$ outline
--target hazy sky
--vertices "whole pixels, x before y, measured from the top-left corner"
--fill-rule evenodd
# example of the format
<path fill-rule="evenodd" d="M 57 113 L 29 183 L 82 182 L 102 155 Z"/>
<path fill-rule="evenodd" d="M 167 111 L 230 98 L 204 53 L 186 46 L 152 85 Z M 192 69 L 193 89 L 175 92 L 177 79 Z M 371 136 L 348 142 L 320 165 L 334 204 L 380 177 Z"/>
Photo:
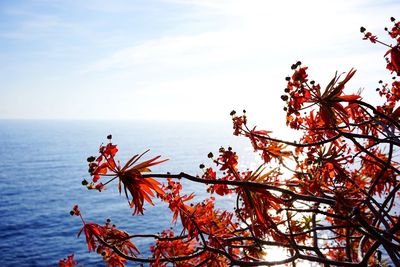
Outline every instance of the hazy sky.
<path fill-rule="evenodd" d="M 384 70 L 385 62 L 383 58 L 386 49 L 361 40 L 360 25 L 379 34 L 385 39 L 383 28 L 390 25 L 390 17 L 400 15 L 400 2 L 394 1 L 341 0 L 327 1 L 208 0 L 70 0 L 0 0 L 0 118 L 122 119 L 229 120 L 229 112 L 233 109 L 241 110 L 245 108 L 252 117 L 266 123 L 283 119 L 281 95 L 285 86 L 284 77 L 290 74 L 290 65 L 298 60 L 309 66 L 311 77 L 324 85 L 336 71 L 343 72 L 355 67 L 359 70 L 347 90 L 356 91 L 362 86 L 366 95 L 371 97 L 379 79 L 390 78 Z"/>

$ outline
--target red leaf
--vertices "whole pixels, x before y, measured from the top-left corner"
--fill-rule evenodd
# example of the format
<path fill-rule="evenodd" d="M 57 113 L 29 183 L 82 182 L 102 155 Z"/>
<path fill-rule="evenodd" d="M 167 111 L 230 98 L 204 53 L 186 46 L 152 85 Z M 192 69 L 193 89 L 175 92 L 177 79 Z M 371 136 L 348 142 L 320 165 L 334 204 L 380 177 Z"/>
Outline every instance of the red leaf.
<path fill-rule="evenodd" d="M 387 67 L 387 68 L 393 72 L 399 73 L 400 71 L 400 48 L 399 46 L 395 46 L 386 52 L 385 56 L 389 54 L 390 54 L 390 62 Z"/>
<path fill-rule="evenodd" d="M 82 232 L 83 231 L 85 235 L 88 248 L 89 251 L 95 251 L 97 246 L 97 237 L 95 236 L 100 236 L 101 238 L 103 231 L 104 233 L 103 227 L 97 224 L 93 223 L 86 223 L 80 231 L 79 230 L 78 237 L 79 237 Z"/>

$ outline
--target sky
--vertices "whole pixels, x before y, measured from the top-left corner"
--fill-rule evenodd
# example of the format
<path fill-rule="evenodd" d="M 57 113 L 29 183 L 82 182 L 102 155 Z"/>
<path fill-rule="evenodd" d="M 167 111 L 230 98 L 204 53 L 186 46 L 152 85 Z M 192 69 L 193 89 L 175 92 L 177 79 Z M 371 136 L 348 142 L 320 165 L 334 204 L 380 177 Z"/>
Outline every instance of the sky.
<path fill-rule="evenodd" d="M 351 93 L 363 88 L 366 98 L 376 99 L 374 92 L 379 79 L 390 79 L 383 56 L 387 48 L 363 41 L 359 28 L 363 26 L 379 35 L 383 41 L 386 37 L 383 28 L 391 25 L 389 18 L 400 14 L 399 1 L 341 0 L 334 1 L 314 0 L 294 1 L 240 0 L 90 0 L 73 1 L 52 0 L 0 0 L 0 119 L 82 119 L 191 120 L 213 121 L 228 120 L 230 111 L 246 109 L 249 116 L 263 124 L 284 123 L 283 102 L 279 99 L 285 87 L 285 77 L 291 74 L 290 65 L 299 60 L 309 67 L 310 77 L 324 86 L 333 76 L 336 70 L 340 73 L 348 71 L 354 66 L 358 71 L 346 90 Z"/>

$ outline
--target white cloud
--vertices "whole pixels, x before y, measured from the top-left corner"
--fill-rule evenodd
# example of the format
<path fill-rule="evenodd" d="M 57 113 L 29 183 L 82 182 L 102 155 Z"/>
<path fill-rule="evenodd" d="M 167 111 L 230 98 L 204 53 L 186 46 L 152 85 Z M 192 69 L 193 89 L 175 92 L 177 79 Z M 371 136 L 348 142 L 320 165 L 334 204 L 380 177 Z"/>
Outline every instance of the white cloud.
<path fill-rule="evenodd" d="M 7 29 L 0 32 L 0 38 L 12 39 L 23 40 L 30 40 L 34 39 L 39 40 L 43 38 L 47 39 L 49 34 L 59 33 L 64 32 L 69 29 L 73 28 L 73 25 L 64 21 L 59 17 L 55 15 L 39 15 L 27 12 L 22 12 L 17 14 L 20 18 L 14 29 Z"/>
<path fill-rule="evenodd" d="M 123 47 L 113 53 L 105 56 L 87 67 L 85 71 L 99 71 L 133 69 L 149 66 L 151 68 L 162 66 L 170 68 L 180 67 L 207 66 L 223 61 L 232 62 L 239 60 L 253 61 L 257 64 L 262 61 L 272 60 L 277 61 L 279 56 L 281 60 L 293 60 L 320 51 L 334 51 L 331 55 L 327 53 L 324 57 L 336 57 L 350 53 L 346 49 L 358 50 L 359 43 L 354 46 L 346 44 L 355 40 L 360 40 L 361 36 L 358 32 L 360 20 L 372 24 L 371 19 L 356 12 L 360 5 L 361 1 L 284 1 L 280 2 L 260 1 L 237 1 L 219 0 L 215 1 L 193 0 L 168 0 L 168 2 L 199 6 L 206 9 L 217 10 L 226 16 L 226 25 L 214 31 L 167 36 L 139 42 L 133 46 Z"/>
<path fill-rule="evenodd" d="M 167 37 L 154 40 L 149 40 L 134 46 L 122 49 L 100 60 L 88 67 L 87 71 L 103 71 L 111 69 L 122 69 L 144 65 L 157 65 L 161 64 L 176 65 L 184 62 L 187 64 L 202 64 L 202 62 L 216 59 L 218 57 L 226 57 L 228 52 L 216 54 L 216 50 L 226 47 L 226 43 L 232 39 L 229 34 L 221 33 L 205 33 L 205 34 L 171 37 Z"/>
<path fill-rule="evenodd" d="M 335 71 L 346 71 L 353 67 L 360 69 L 352 81 L 356 91 L 361 86 L 369 87 L 384 71 L 384 62 L 382 58 L 385 49 L 362 40 L 358 29 L 362 25 L 370 29 L 383 28 L 391 15 L 400 13 L 400 5 L 387 3 L 377 4 L 373 1 L 322 1 L 312 0 L 298 1 L 230 0 L 159 0 L 147 5 L 121 1 L 114 4 L 103 1 L 96 7 L 91 8 L 92 0 L 80 6 L 91 11 L 100 11 L 100 16 L 109 9 L 110 20 L 117 12 L 131 12 L 147 19 L 146 14 L 161 10 L 160 6 L 154 7 L 154 3 L 162 3 L 168 11 L 157 13 L 161 15 L 156 26 L 163 28 L 152 31 L 151 26 L 144 30 L 136 27 L 101 31 L 99 27 L 88 27 L 92 24 L 100 25 L 106 21 L 99 17 L 80 25 L 78 21 L 67 19 L 43 12 L 43 16 L 22 13 L 19 31 L 9 32 L 9 37 L 30 36 L 41 39 L 46 31 L 51 38 L 58 29 L 81 33 L 78 39 L 83 43 L 63 43 L 62 34 L 58 34 L 61 46 L 53 46 L 62 54 L 73 45 L 83 45 L 78 54 L 88 50 L 88 55 L 81 55 L 82 61 L 73 62 L 73 72 L 54 72 L 60 79 L 56 81 L 43 81 L 48 75 L 38 75 L 37 79 L 42 81 L 43 88 L 53 87 L 71 91 L 75 96 L 77 106 L 84 107 L 88 102 L 106 106 L 108 101 L 113 99 L 113 110 L 86 110 L 77 116 L 102 118 L 183 119 L 225 119 L 230 110 L 245 108 L 265 121 L 276 121 L 282 107 L 279 97 L 285 85 L 284 77 L 291 73 L 290 66 L 295 60 L 300 60 L 310 67 L 310 75 L 318 81 L 327 82 Z M 106 49 L 100 42 L 113 42 Z M 64 2 L 58 1 L 53 4 L 64 8 Z M 49 55 L 51 49 L 45 49 L 43 58 Z M 167 21 L 165 28 L 160 27 L 162 21 Z M 63 109 L 59 108 L 57 115 L 62 114 Z M 67 55 L 59 59 L 70 60 Z M 32 84 L 36 88 L 40 88 L 41 84 Z M 67 8 L 81 4 L 69 4 Z M 130 38 L 118 38 L 127 34 Z M 49 0 L 39 0 L 44 3 Z"/>
<path fill-rule="evenodd" d="M 230 110 L 245 108 L 253 112 L 257 118 L 270 123 L 273 128 L 283 121 L 283 116 L 270 116 L 279 113 L 283 105 L 279 98 L 285 85 L 283 78 L 290 73 L 290 64 L 299 59 L 310 66 L 310 73 L 314 79 L 323 83 L 328 81 L 337 69 L 340 72 L 348 71 L 351 67 L 361 68 L 349 90 L 353 92 L 364 86 L 369 87 L 385 70 L 378 64 L 384 49 L 367 50 L 371 45 L 361 39 L 359 28 L 361 21 L 373 25 L 376 20 L 369 17 L 372 12 L 377 12 L 377 17 L 387 17 L 388 5 L 376 7 L 362 1 L 286 1 L 272 4 L 268 1 L 241 1 L 165 0 L 170 2 L 198 7 L 202 9 L 203 21 L 213 17 L 212 12 L 216 12 L 223 16 L 225 23 L 214 31 L 169 35 L 154 39 L 139 41 L 135 45 L 124 47 L 96 61 L 85 68 L 84 73 L 112 74 L 113 80 L 124 80 L 129 86 L 124 88 L 127 99 L 129 95 L 142 101 L 137 105 L 157 107 L 148 109 L 141 107 L 130 113 L 128 102 L 119 104 L 127 116 L 138 116 L 142 118 L 179 119 L 223 119 Z M 379 27 L 385 21 L 378 21 L 375 26 Z M 366 66 L 376 71 L 373 75 Z M 361 9 L 365 14 L 357 12 Z"/>

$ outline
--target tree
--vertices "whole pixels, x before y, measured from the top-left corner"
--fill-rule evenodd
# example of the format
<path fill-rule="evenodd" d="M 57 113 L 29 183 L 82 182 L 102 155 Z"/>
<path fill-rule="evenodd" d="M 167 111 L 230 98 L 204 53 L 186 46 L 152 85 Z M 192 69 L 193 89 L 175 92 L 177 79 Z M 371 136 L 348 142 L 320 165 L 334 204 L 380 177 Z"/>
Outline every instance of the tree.
<path fill-rule="evenodd" d="M 124 193 L 133 211 L 133 215 L 145 214 L 144 205 L 153 205 L 153 199 L 158 198 L 167 204 L 172 214 L 172 223 L 180 223 L 183 229 L 179 234 L 167 229 L 160 234 L 128 233 L 113 226 L 110 221 L 103 225 L 86 222 L 77 206 L 73 207 L 71 214 L 81 217 L 83 226 L 79 234 L 84 233 L 89 251 L 100 253 L 108 266 L 123 266 L 129 261 L 147 263 L 153 266 L 165 266 L 171 264 L 178 266 L 250 266 L 294 264 L 300 260 L 320 263 L 325 266 L 382 266 L 384 256 L 395 265 L 400 267 L 400 218 L 395 208 L 400 196 L 399 164 L 397 160 L 400 146 L 400 106 L 400 83 L 395 76 L 390 83 L 380 82 L 376 91 L 383 100 L 382 105 L 374 105 L 363 100 L 360 93 L 345 94 L 343 89 L 356 72 L 353 68 L 344 75 L 336 74 L 325 88 L 308 77 L 307 69 L 300 61 L 291 66 L 294 75 L 286 77 L 287 87 L 281 98 L 286 104 L 286 122 L 289 127 L 302 133 L 302 137 L 295 143 L 272 137 L 272 131 L 261 130 L 251 126 L 245 113 L 231 112 L 234 134 L 249 139 L 256 153 L 261 155 L 263 164 L 253 171 L 238 169 L 239 156 L 230 148 L 221 148 L 216 156 L 210 153 L 211 166 L 200 165 L 202 175 L 159 173 L 150 173 L 150 168 L 165 161 L 158 156 L 144 161 L 146 152 L 135 155 L 123 165 L 116 160 L 117 148 L 109 135 L 109 144 L 100 146 L 99 155 L 88 158 L 91 182 L 85 180 L 81 183 L 88 188 L 100 191 L 113 182 L 118 183 L 119 191 Z M 384 43 L 361 26 L 364 39 L 389 47 L 386 53 L 387 70 L 400 76 L 400 23 L 392 17 L 393 27 L 386 30 L 395 43 L 391 45 Z M 232 211 L 215 209 L 213 196 L 197 203 L 194 194 L 182 194 L 181 179 L 203 184 L 208 193 L 221 196 L 236 195 L 236 208 Z M 154 246 L 150 247 L 152 257 L 140 257 L 134 241 L 143 238 L 154 238 Z M 287 253 L 287 259 L 276 261 L 266 260 L 265 255 L 270 247 L 279 247 Z M 75 260 L 71 257 L 60 261 L 60 266 L 76 266 Z"/>

